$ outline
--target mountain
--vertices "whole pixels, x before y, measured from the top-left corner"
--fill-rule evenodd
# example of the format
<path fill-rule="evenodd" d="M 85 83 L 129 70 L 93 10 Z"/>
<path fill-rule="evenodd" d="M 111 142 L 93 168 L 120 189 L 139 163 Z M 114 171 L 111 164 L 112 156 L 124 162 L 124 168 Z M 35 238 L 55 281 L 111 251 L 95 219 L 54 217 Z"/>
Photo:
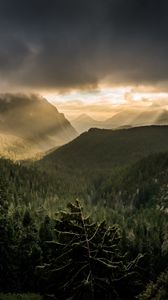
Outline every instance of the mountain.
<path fill-rule="evenodd" d="M 157 108 L 151 109 L 151 107 L 147 107 L 149 108 L 129 109 L 125 109 L 121 111 L 116 114 L 111 118 L 107 119 L 104 123 L 104 128 L 109 129 L 117 128 L 122 127 L 129 127 L 153 125 L 168 125 L 168 111 L 164 109 Z"/>
<path fill-rule="evenodd" d="M 3 156 L 16 159 L 29 158 L 46 151 L 54 147 L 57 147 L 68 142 L 77 136 L 77 133 L 70 123 L 55 107 L 42 97 L 34 95 L 23 95 L 19 94 L 15 95 L 11 94 L 0 95 L 0 150 L 0 154 Z"/>
<path fill-rule="evenodd" d="M 71 122 L 74 127 L 76 128 L 79 133 L 86 131 L 91 128 L 112 129 L 126 128 L 139 126 L 156 125 L 168 125 L 168 111 L 165 109 L 147 107 L 149 108 L 125 108 L 118 112 L 110 118 L 104 121 L 97 121 L 93 119 L 89 116 L 85 114 L 80 115 L 79 117 Z"/>
<path fill-rule="evenodd" d="M 91 128 L 95 127 L 98 128 L 102 128 L 103 126 L 103 122 L 99 121 L 96 120 L 92 118 L 88 115 L 86 114 L 81 114 L 81 115 L 77 117 L 77 118 L 72 121 L 71 122 L 71 123 L 77 131 L 77 132 L 81 133 L 90 129 Z"/>
<path fill-rule="evenodd" d="M 108 119 L 104 122 L 104 128 L 109 129 L 113 129 L 118 128 L 124 126 L 131 126 L 133 122 L 134 119 L 140 114 L 139 110 L 135 109 L 123 109 L 123 110 L 117 113 L 112 117 Z"/>
<path fill-rule="evenodd" d="M 95 120 L 88 115 L 87 114 L 83 114 L 76 118 L 75 120 L 71 121 L 71 123 L 74 127 L 79 133 L 82 133 L 90 129 L 91 128 L 110 129 L 114 129 L 122 127 L 131 126 L 133 119 L 141 113 L 136 109 L 122 109 L 124 110 L 118 112 L 113 116 L 104 121 L 101 121 Z"/>
<path fill-rule="evenodd" d="M 106 169 L 110 169 L 116 166 L 122 166 L 136 161 L 150 154 L 161 152 L 168 151 L 168 126 L 148 126 L 146 127 L 141 127 L 126 129 L 115 130 L 97 129 L 90 129 L 89 131 L 82 134 L 74 140 L 46 156 L 44 158 L 41 163 L 45 165 L 51 164 L 52 168 L 60 167 L 60 168 L 64 167 L 73 170 L 77 169 L 82 171 L 83 170 Z"/>

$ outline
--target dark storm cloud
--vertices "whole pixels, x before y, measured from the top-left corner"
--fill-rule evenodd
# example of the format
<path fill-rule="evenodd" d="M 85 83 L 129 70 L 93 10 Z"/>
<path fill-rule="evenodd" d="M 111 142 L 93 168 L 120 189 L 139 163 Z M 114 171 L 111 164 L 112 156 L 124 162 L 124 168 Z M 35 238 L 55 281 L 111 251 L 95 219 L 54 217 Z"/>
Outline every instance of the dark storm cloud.
<path fill-rule="evenodd" d="M 168 0 L 61 0 L 31 0 L 27 1 L 19 0 L 0 0 L 0 75 L 1 81 L 6 82 L 11 86 L 39 89 L 58 88 L 84 87 L 94 86 L 102 80 L 107 80 L 112 84 L 154 84 L 159 83 L 163 85 L 168 79 L 168 23 L 167 19 L 168 9 Z"/>

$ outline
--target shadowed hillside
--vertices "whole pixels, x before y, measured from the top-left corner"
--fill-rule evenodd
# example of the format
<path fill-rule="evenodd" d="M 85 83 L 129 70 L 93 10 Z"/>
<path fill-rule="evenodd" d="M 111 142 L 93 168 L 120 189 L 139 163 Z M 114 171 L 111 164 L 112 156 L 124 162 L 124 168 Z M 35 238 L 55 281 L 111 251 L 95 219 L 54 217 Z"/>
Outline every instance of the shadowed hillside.
<path fill-rule="evenodd" d="M 62 166 L 74 169 L 92 169 L 94 168 L 99 169 L 103 168 L 108 169 L 117 166 L 126 165 L 152 153 L 163 152 L 168 150 L 168 142 L 167 138 L 168 134 L 168 126 L 151 126 L 147 127 L 142 127 L 118 130 L 114 130 L 90 129 L 89 131 L 82 134 L 77 138 L 71 142 L 46 156 L 41 163 L 50 163 L 56 166 Z"/>

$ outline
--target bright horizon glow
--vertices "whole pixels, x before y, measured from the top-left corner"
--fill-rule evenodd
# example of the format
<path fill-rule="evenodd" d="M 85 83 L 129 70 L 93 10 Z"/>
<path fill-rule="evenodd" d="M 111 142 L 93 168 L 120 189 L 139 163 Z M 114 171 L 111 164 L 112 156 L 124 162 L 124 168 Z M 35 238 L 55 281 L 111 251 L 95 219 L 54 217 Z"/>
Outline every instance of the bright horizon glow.
<path fill-rule="evenodd" d="M 166 109 L 168 108 L 168 93 L 162 92 L 149 91 L 142 88 L 140 89 L 131 87 L 120 87 L 114 88 L 102 87 L 96 90 L 90 91 L 78 91 L 74 90 L 63 94 L 57 93 L 47 93 L 43 95 L 48 101 L 57 107 L 59 111 L 64 113 L 70 120 L 77 117 L 81 114 L 85 113 L 95 118 L 102 120 L 107 118 L 115 114 L 118 109 L 130 108 L 130 109 L 135 107 L 140 109 L 146 107 L 150 107 L 153 109 L 156 105 Z"/>

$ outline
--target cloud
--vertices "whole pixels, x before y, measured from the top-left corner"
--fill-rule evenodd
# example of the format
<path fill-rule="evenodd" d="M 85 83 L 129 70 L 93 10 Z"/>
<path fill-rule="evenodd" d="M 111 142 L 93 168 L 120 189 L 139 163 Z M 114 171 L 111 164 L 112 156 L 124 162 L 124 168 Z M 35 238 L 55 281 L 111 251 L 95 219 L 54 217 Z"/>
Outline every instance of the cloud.
<path fill-rule="evenodd" d="M 168 61 L 167 57 L 168 49 L 168 21 L 167 17 L 168 9 L 168 0 L 70 0 L 31 0 L 27 1 L 19 0 L 0 0 L 0 7 L 0 88 L 16 89 L 47 90 L 87 89 L 93 89 L 104 83 L 111 85 L 148 85 L 155 86 L 158 90 L 163 88 L 167 91 L 168 75 Z"/>

